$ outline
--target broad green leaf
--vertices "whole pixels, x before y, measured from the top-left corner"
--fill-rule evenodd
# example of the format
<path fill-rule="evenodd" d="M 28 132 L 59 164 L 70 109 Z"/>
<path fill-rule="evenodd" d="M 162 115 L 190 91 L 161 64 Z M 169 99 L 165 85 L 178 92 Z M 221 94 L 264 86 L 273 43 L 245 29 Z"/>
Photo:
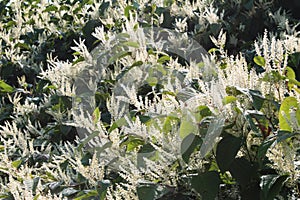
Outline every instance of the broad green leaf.
<path fill-rule="evenodd" d="M 111 57 L 109 60 L 109 63 L 113 63 L 119 59 L 131 54 L 131 52 L 124 51 L 120 51 L 122 52 L 119 52 Z"/>
<path fill-rule="evenodd" d="M 6 27 L 4 28 L 9 28 L 13 26 L 17 25 L 16 21 L 10 20 L 12 21 L 7 22 L 4 26 Z"/>
<path fill-rule="evenodd" d="M 285 74 L 288 79 L 295 79 L 296 77 L 296 75 L 294 71 L 291 67 L 286 67 L 285 70 Z"/>
<path fill-rule="evenodd" d="M 131 66 L 132 67 L 139 66 L 143 64 L 143 61 L 138 61 L 134 62 Z"/>
<path fill-rule="evenodd" d="M 288 80 L 288 86 L 290 90 L 292 89 L 296 89 L 296 90 L 298 89 L 293 86 L 297 85 L 295 86 L 300 86 L 300 82 L 296 80 L 296 75 L 294 71 L 291 67 L 286 67 L 285 72 L 285 74 Z"/>
<path fill-rule="evenodd" d="M 224 97 L 222 101 L 223 105 L 225 105 L 233 102 L 237 100 L 238 99 L 234 96 L 227 96 L 225 97 Z"/>
<path fill-rule="evenodd" d="M 206 134 L 203 140 L 203 144 L 201 145 L 200 152 L 201 157 L 204 157 L 212 150 L 216 143 L 216 139 L 219 137 L 222 132 L 225 120 L 224 118 L 220 117 L 218 118 L 214 118 L 210 123 Z"/>
<path fill-rule="evenodd" d="M 92 116 L 94 124 L 95 124 L 100 120 L 101 116 L 101 114 L 99 108 L 97 107 L 94 111 Z"/>
<path fill-rule="evenodd" d="M 217 171 L 208 171 L 193 177 L 192 178 L 191 182 L 192 188 L 193 188 L 201 195 L 202 199 L 207 200 L 215 200 L 219 190 L 219 185 L 221 184 L 221 180 Z"/>
<path fill-rule="evenodd" d="M 123 45 L 132 47 L 137 48 L 141 47 L 140 46 L 138 42 L 130 41 L 126 41 L 128 42 L 124 42 Z"/>
<path fill-rule="evenodd" d="M 161 57 L 156 61 L 159 63 L 163 63 L 167 61 L 170 61 L 170 57 L 165 55 Z"/>
<path fill-rule="evenodd" d="M 164 121 L 163 126 L 163 132 L 165 133 L 169 133 L 172 129 L 172 124 L 174 123 L 178 123 L 179 121 L 180 120 L 176 117 L 172 116 L 167 116 Z"/>
<path fill-rule="evenodd" d="M 299 133 L 295 133 L 294 131 L 294 133 L 287 131 L 278 131 L 276 137 L 276 142 L 278 143 L 284 141 L 285 141 L 298 134 Z"/>
<path fill-rule="evenodd" d="M 137 163 L 138 167 L 145 168 L 147 167 L 147 165 L 145 161 L 145 158 L 152 160 L 156 160 L 157 156 L 158 155 L 156 150 L 155 149 L 151 144 L 147 143 L 141 146 L 138 152 L 137 159 Z"/>
<path fill-rule="evenodd" d="M 199 112 L 202 118 L 210 116 L 212 116 L 212 113 L 210 109 L 209 108 L 209 107 L 202 105 L 197 108 L 197 109 Z"/>
<path fill-rule="evenodd" d="M 294 97 L 286 97 L 282 102 L 279 112 L 279 124 L 280 130 L 291 131 L 292 131 L 292 127 L 289 125 L 294 122 L 298 122 L 299 125 L 300 123 L 300 107 L 298 102 L 296 98 Z M 293 109 L 295 114 L 295 116 L 291 116 L 291 109 Z"/>
<path fill-rule="evenodd" d="M 254 59 L 253 59 L 256 64 L 262 67 L 264 67 L 266 63 L 265 59 L 261 56 L 255 56 Z"/>
<path fill-rule="evenodd" d="M 232 134 L 227 134 L 218 144 L 217 147 L 216 156 L 216 160 L 218 165 L 220 169 L 223 173 L 228 170 L 231 164 L 235 158 L 237 153 L 239 150 L 242 144 L 242 138 L 240 138 L 230 135 Z"/>
<path fill-rule="evenodd" d="M 5 93 L 9 93 L 14 91 L 14 88 L 6 83 L 2 80 L 0 80 L 0 91 Z"/>
<path fill-rule="evenodd" d="M 241 185 L 242 190 L 247 188 L 251 184 L 251 180 L 259 179 L 258 178 L 258 165 L 250 162 L 244 157 L 239 157 L 241 158 L 235 158 L 233 162 L 231 163 L 230 168 L 229 170 L 234 179 Z"/>
<path fill-rule="evenodd" d="M 257 154 L 257 158 L 260 165 L 263 163 L 265 156 L 269 148 L 273 145 L 276 140 L 275 139 L 277 138 L 273 137 L 270 137 L 272 138 L 268 138 L 262 142 L 258 148 Z"/>
<path fill-rule="evenodd" d="M 125 118 L 123 117 L 119 119 L 114 122 L 111 126 L 108 131 L 109 133 L 113 131 L 114 129 L 119 128 L 122 126 L 127 125 L 127 122 Z"/>
<path fill-rule="evenodd" d="M 49 12 L 54 11 L 58 11 L 58 8 L 54 5 L 50 5 L 48 6 L 47 6 L 45 10 L 42 12 Z"/>
<path fill-rule="evenodd" d="M 110 140 L 108 143 L 107 141 L 104 145 L 100 146 L 91 147 L 93 148 L 89 149 L 90 151 L 91 152 L 97 152 L 97 154 L 95 155 L 100 156 L 101 153 L 106 149 L 110 148 L 112 146 L 112 142 Z"/>
<path fill-rule="evenodd" d="M 17 168 L 21 165 L 22 161 L 23 160 L 16 160 L 12 162 L 12 166 L 15 168 Z"/>
<path fill-rule="evenodd" d="M 51 182 L 48 186 L 50 189 L 51 190 L 53 191 L 59 188 L 63 183 L 62 181 L 54 181 L 56 182 Z"/>
<path fill-rule="evenodd" d="M 88 144 L 91 140 L 99 135 L 99 131 L 93 131 L 95 132 L 91 132 L 93 133 L 87 136 L 87 137 L 82 140 L 78 148 L 80 149 L 87 145 L 88 147 Z"/>
<path fill-rule="evenodd" d="M 124 137 L 120 144 L 120 147 L 126 146 L 126 151 L 129 152 L 135 150 L 136 148 L 145 144 L 145 141 L 140 137 L 136 135 L 128 135 Z"/>
<path fill-rule="evenodd" d="M 252 131 L 256 134 L 260 133 L 259 128 L 256 124 L 254 119 L 265 119 L 264 113 L 260 112 L 262 111 L 252 110 L 246 110 L 244 113 L 245 118 L 248 122 Z"/>
<path fill-rule="evenodd" d="M 187 119 L 187 117 L 184 117 L 181 122 L 180 125 L 179 134 L 182 139 L 183 139 L 188 135 L 192 133 L 196 133 L 197 132 L 197 128 L 195 124 L 192 121 Z"/>
<path fill-rule="evenodd" d="M 137 194 L 139 199 L 144 200 L 153 200 L 157 198 L 155 198 L 156 196 L 156 185 L 152 184 L 148 183 L 150 184 L 146 184 L 140 185 L 137 187 Z"/>
<path fill-rule="evenodd" d="M 130 5 L 129 5 L 125 7 L 124 12 L 125 17 L 129 19 L 131 9 L 132 10 L 134 10 L 134 7 Z"/>
<path fill-rule="evenodd" d="M 100 200 L 105 200 L 106 194 L 107 189 L 111 184 L 110 180 L 102 180 L 98 182 L 100 188 L 98 190 L 98 194 L 100 194 Z"/>
<path fill-rule="evenodd" d="M 64 190 L 61 192 L 63 196 L 70 196 L 77 193 L 78 192 L 80 191 L 75 189 L 71 187 L 69 188 L 62 189 Z"/>
<path fill-rule="evenodd" d="M 202 140 L 200 136 L 196 135 L 191 133 L 192 134 L 190 134 L 184 138 L 181 144 L 181 152 L 183 160 L 187 163 L 189 162 L 189 159 L 191 155 L 195 150 L 197 148 L 201 146 L 202 142 Z"/>
<path fill-rule="evenodd" d="M 273 200 L 279 193 L 282 187 L 289 177 L 288 175 L 280 175 L 270 174 L 268 175 L 263 175 L 261 178 L 260 186 L 261 188 L 261 199 L 266 200 Z"/>
<path fill-rule="evenodd" d="M 157 85 L 158 81 L 159 80 L 155 77 L 148 77 L 146 80 L 148 84 L 152 87 Z"/>

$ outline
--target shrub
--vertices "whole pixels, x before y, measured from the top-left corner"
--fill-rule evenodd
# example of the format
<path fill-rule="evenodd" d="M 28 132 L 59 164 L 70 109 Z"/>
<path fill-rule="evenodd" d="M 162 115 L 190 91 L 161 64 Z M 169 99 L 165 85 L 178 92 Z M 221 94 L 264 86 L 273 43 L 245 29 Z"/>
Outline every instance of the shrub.
<path fill-rule="evenodd" d="M 205 199 L 290 199 L 299 197 L 299 126 L 300 122 L 299 87 L 300 39 L 297 24 L 299 17 L 295 11 L 298 5 L 295 1 L 233 1 L 159 1 L 155 3 L 144 1 L 103 1 L 75 0 L 57 1 L 29 0 L 18 2 L 5 0 L 0 3 L 1 67 L 0 78 L 1 111 L 0 124 L 0 174 L 2 199 Z"/>

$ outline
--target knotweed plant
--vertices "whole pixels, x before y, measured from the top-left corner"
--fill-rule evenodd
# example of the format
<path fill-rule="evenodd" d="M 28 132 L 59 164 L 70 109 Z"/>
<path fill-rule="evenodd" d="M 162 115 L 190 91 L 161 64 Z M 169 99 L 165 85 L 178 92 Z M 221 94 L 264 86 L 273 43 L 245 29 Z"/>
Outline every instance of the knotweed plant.
<path fill-rule="evenodd" d="M 199 0 L 195 1 L 120 1 L 34 0 L 18 1 L 4 0 L 0 5 L 0 42 L 1 46 L 0 63 L 0 199 L 220 199 L 295 199 L 299 197 L 299 151 L 300 97 L 299 93 L 300 39 L 296 20 L 276 0 L 272 2 L 259 0 L 247 2 L 234 0 L 226 1 Z M 257 23 L 257 19 L 267 24 Z"/>

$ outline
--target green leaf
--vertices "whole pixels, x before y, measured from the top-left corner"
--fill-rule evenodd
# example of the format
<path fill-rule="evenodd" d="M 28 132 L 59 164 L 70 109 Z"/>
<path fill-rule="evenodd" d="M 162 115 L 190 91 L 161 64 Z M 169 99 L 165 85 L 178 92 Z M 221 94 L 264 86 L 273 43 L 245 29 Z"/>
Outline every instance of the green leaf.
<path fill-rule="evenodd" d="M 201 145 L 200 152 L 201 157 L 204 157 L 212 150 L 216 143 L 216 139 L 219 137 L 222 132 L 225 120 L 223 118 L 219 117 L 220 118 L 214 118 L 210 123 L 206 134 L 203 140 L 203 144 Z"/>
<path fill-rule="evenodd" d="M 126 146 L 126 151 L 129 152 L 130 152 L 136 149 L 136 148 L 145 144 L 145 141 L 140 137 L 136 135 L 128 135 L 124 137 L 120 144 L 120 147 Z"/>
<path fill-rule="evenodd" d="M 126 56 L 131 54 L 131 52 L 124 51 L 120 51 L 122 52 L 119 52 L 111 57 L 109 60 L 109 63 L 113 63 L 119 59 L 125 57 L 126 57 Z"/>
<path fill-rule="evenodd" d="M 266 63 L 265 59 L 261 56 L 255 56 L 254 59 L 253 59 L 256 64 L 262 67 L 264 67 Z"/>
<path fill-rule="evenodd" d="M 10 21 L 5 24 L 5 28 L 9 28 L 18 24 L 14 21 L 12 20 Z"/>
<path fill-rule="evenodd" d="M 252 110 L 246 110 L 244 113 L 245 118 L 248 122 L 252 131 L 256 134 L 260 133 L 259 129 L 258 128 L 258 127 L 253 119 L 253 118 L 256 119 L 265 119 L 264 113 L 260 112 L 262 111 Z"/>
<path fill-rule="evenodd" d="M 140 168 L 146 168 L 147 166 L 146 161 L 145 163 L 145 158 L 152 160 L 153 160 L 157 159 L 157 155 L 158 155 L 156 150 L 155 149 L 151 144 L 147 143 L 145 144 L 143 144 L 140 148 L 137 155 L 137 166 Z"/>
<path fill-rule="evenodd" d="M 14 88 L 6 83 L 2 80 L 0 80 L 0 91 L 6 93 L 10 93 L 14 91 Z"/>
<path fill-rule="evenodd" d="M 155 198 L 156 194 L 156 185 L 150 183 L 148 184 L 139 185 L 137 188 L 137 194 L 139 199 L 144 200 L 153 200 L 157 198 Z"/>
<path fill-rule="evenodd" d="M 209 200 L 215 200 L 219 190 L 219 185 L 221 184 L 221 180 L 217 171 L 210 171 L 203 173 L 196 176 L 192 177 L 191 183 L 192 187 L 193 188 L 201 195 L 202 199 Z"/>
<path fill-rule="evenodd" d="M 216 154 L 216 160 L 219 167 L 222 173 L 223 171 L 223 173 L 228 170 L 229 170 L 231 164 L 235 158 L 242 144 L 242 138 L 239 138 L 231 135 L 231 134 L 227 134 L 218 144 Z"/>
<path fill-rule="evenodd" d="M 139 66 L 143 64 L 143 61 L 136 61 L 136 62 L 132 64 L 131 68 L 137 66 Z"/>
<path fill-rule="evenodd" d="M 210 49 L 209 49 L 208 53 L 213 53 L 221 51 L 220 50 L 216 48 L 212 48 Z"/>
<path fill-rule="evenodd" d="M 57 181 L 49 183 L 49 186 L 47 187 L 51 188 L 49 189 L 53 191 L 59 189 L 57 188 L 61 188 L 59 187 L 64 183 L 61 181 Z"/>
<path fill-rule="evenodd" d="M 284 141 L 285 141 L 298 134 L 299 133 L 295 133 L 294 131 L 294 133 L 287 131 L 278 131 L 276 137 L 277 138 L 276 141 L 278 143 Z"/>
<path fill-rule="evenodd" d="M 98 13 L 103 16 L 106 12 L 106 11 L 110 6 L 110 1 L 103 1 L 103 2 L 99 8 L 99 12 Z M 94 2 L 93 0 L 92 2 Z"/>
<path fill-rule="evenodd" d="M 21 50 L 25 50 L 29 51 L 30 50 L 30 46 L 26 43 L 22 43 L 20 42 L 16 44 L 15 47 L 15 48 L 19 47 Z"/>
<path fill-rule="evenodd" d="M 183 160 L 187 163 L 189 162 L 190 155 L 194 152 L 196 148 L 200 147 L 202 143 L 202 140 L 200 136 L 196 135 L 191 133 L 192 134 L 190 134 L 184 138 L 181 144 L 181 152 Z"/>
<path fill-rule="evenodd" d="M 163 63 L 167 61 L 170 61 L 170 57 L 165 55 L 161 57 L 156 61 L 159 63 Z"/>
<path fill-rule="evenodd" d="M 244 88 L 236 87 L 237 90 L 242 93 L 246 95 L 251 98 L 251 99 L 253 102 L 253 106 L 256 110 L 260 110 L 261 109 L 263 104 L 265 100 L 264 95 L 263 97 L 261 92 L 257 90 L 253 90 Z"/>
<path fill-rule="evenodd" d="M 266 200 L 273 200 L 279 193 L 282 187 L 289 177 L 288 175 L 277 175 L 271 174 L 269 175 L 263 175 L 261 178 L 260 186 L 261 188 L 261 199 Z"/>
<path fill-rule="evenodd" d="M 209 107 L 202 105 L 197 108 L 197 109 L 200 115 L 201 115 L 201 119 L 203 119 L 205 117 L 212 116 L 212 113 L 210 109 L 209 108 Z"/>
<path fill-rule="evenodd" d="M 286 67 L 285 70 L 285 74 L 288 79 L 295 79 L 296 77 L 296 75 L 294 71 L 291 67 Z"/>
<path fill-rule="evenodd" d="M 157 85 L 158 81 L 159 80 L 155 77 L 148 77 L 146 80 L 148 84 L 152 87 Z"/>
<path fill-rule="evenodd" d="M 172 116 L 167 116 L 164 121 L 163 126 L 163 132 L 165 133 L 169 133 L 172 129 L 172 125 L 173 123 L 177 123 L 179 122 L 179 118 Z"/>
<path fill-rule="evenodd" d="M 134 10 L 134 7 L 130 5 L 129 5 L 125 7 L 124 12 L 125 17 L 129 19 L 131 9 L 132 10 Z"/>
<path fill-rule="evenodd" d="M 85 60 L 84 57 L 80 56 L 79 58 L 72 62 L 72 65 L 74 65 Z M 76 53 L 75 51 L 74 55 Z"/>
<path fill-rule="evenodd" d="M 187 117 L 184 117 L 181 122 L 180 125 L 179 134 L 182 139 L 183 139 L 188 135 L 192 133 L 196 133 L 197 132 L 197 128 L 194 123 L 190 120 L 187 119 Z"/>
<path fill-rule="evenodd" d="M 75 200 L 81 200 L 90 199 L 90 197 L 97 197 L 99 195 L 97 191 L 98 190 L 87 190 L 89 191 L 84 191 L 80 192 L 77 196 L 79 196 L 73 199 Z M 82 193 L 86 193 L 84 194 L 82 196 Z"/>
<path fill-rule="evenodd" d="M 98 184 L 100 188 L 98 190 L 98 194 L 100 194 L 100 200 L 105 200 L 106 194 L 107 189 L 111 184 L 110 180 L 105 180 L 107 179 L 103 180 L 102 180 L 98 182 Z"/>
<path fill-rule="evenodd" d="M 82 140 L 78 148 L 81 149 L 82 148 L 90 142 L 91 140 L 99 135 L 99 131 L 93 131 L 95 132 L 91 132 L 93 133 L 87 136 L 87 137 Z"/>
<path fill-rule="evenodd" d="M 269 138 L 263 141 L 263 143 L 259 146 L 257 154 L 258 161 L 259 161 L 261 165 L 263 161 L 263 158 L 264 160 L 266 154 L 268 150 L 274 143 L 276 141 L 274 137 L 270 138 Z"/>
<path fill-rule="evenodd" d="M 296 75 L 293 69 L 289 67 L 286 67 L 285 72 L 286 77 L 288 80 L 288 86 L 290 90 L 293 89 L 297 89 L 293 87 L 296 85 L 296 86 L 300 86 L 300 82 L 296 80 Z"/>
<path fill-rule="evenodd" d="M 39 194 L 37 195 L 32 199 L 34 200 L 38 200 L 41 194 Z M 0 198 L 1 198 L 1 197 L 0 196 Z"/>
<path fill-rule="evenodd" d="M 54 11 L 58 11 L 58 8 L 57 7 L 53 5 L 48 5 L 50 6 L 47 6 L 45 10 L 42 12 L 49 12 Z"/>
<path fill-rule="evenodd" d="M 290 131 L 290 132 L 292 131 L 292 127 L 290 125 L 292 119 L 292 121 L 294 120 L 298 122 L 300 125 L 300 107 L 298 102 L 296 98 L 294 97 L 286 97 L 282 102 L 282 103 L 279 110 L 279 124 L 280 130 Z M 295 113 L 295 116 L 291 116 L 291 109 L 293 109 Z M 294 119 L 295 118 L 297 119 Z"/>
<path fill-rule="evenodd" d="M 127 122 L 125 118 L 123 117 L 119 119 L 114 122 L 109 129 L 108 132 L 111 133 L 114 129 L 119 128 L 122 126 L 127 125 Z"/>
<path fill-rule="evenodd" d="M 65 188 L 65 190 L 64 188 L 62 192 L 61 192 L 63 196 L 70 196 L 77 193 L 78 192 L 80 191 L 73 188 Z"/>
<path fill-rule="evenodd" d="M 126 41 L 128 42 L 124 42 L 123 45 L 132 47 L 137 48 L 141 47 L 140 46 L 138 42 L 130 41 Z"/>
<path fill-rule="evenodd" d="M 21 165 L 22 161 L 23 160 L 16 160 L 12 162 L 12 166 L 15 168 L 17 168 Z"/>
<path fill-rule="evenodd" d="M 254 180 L 258 178 L 258 166 L 257 164 L 253 164 L 250 162 L 244 157 L 239 157 L 241 158 L 237 158 L 231 163 L 230 168 L 229 170 L 234 179 L 241 185 L 242 190 L 246 189 L 251 183 L 251 180 Z"/>
<path fill-rule="evenodd" d="M 225 97 L 224 97 L 222 101 L 223 105 L 225 105 L 233 102 L 237 100 L 238 99 L 234 96 L 227 96 Z"/>
<path fill-rule="evenodd" d="M 94 124 L 95 124 L 100 120 L 101 116 L 101 114 L 99 108 L 97 107 L 94 111 L 92 116 Z"/>

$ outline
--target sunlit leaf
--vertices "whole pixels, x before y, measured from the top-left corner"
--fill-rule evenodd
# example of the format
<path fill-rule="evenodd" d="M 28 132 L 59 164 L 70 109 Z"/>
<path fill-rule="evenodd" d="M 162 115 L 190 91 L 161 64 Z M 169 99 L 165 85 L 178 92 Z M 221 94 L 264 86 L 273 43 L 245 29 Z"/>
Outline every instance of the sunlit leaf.
<path fill-rule="evenodd" d="M 280 107 L 279 114 L 279 126 L 281 130 L 292 131 L 291 123 L 296 122 L 299 124 L 300 124 L 300 108 L 299 103 L 295 97 L 286 97 L 282 102 Z M 291 112 L 295 112 L 295 116 L 291 116 Z"/>
<path fill-rule="evenodd" d="M 225 105 L 233 102 L 237 100 L 238 99 L 234 96 L 227 96 L 223 98 L 222 103 Z"/>
<path fill-rule="evenodd" d="M 9 93 L 14 91 L 14 88 L 6 83 L 2 80 L 0 80 L 0 91 L 2 92 Z"/>
<path fill-rule="evenodd" d="M 265 59 L 263 58 L 265 57 L 259 56 L 255 56 L 254 59 L 253 59 L 256 64 L 262 67 L 264 67 L 266 63 Z"/>

